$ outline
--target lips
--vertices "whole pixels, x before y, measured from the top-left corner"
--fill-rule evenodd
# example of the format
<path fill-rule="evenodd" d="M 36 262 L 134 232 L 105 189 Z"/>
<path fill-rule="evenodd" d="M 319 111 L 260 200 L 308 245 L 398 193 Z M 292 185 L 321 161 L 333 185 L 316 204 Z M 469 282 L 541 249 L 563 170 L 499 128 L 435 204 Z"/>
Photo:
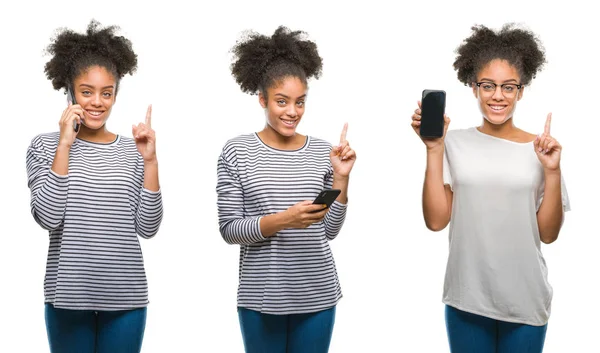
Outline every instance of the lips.
<path fill-rule="evenodd" d="M 85 110 L 86 115 L 91 118 L 94 119 L 99 119 L 103 115 L 105 111 L 93 110 Z"/>
<path fill-rule="evenodd" d="M 505 105 L 494 105 L 488 104 L 488 105 L 492 111 L 497 112 L 501 112 L 505 110 L 507 106 Z"/>
<path fill-rule="evenodd" d="M 280 119 L 283 123 L 285 126 L 290 127 L 294 127 L 296 125 L 297 121 L 298 120 L 292 120 Z"/>

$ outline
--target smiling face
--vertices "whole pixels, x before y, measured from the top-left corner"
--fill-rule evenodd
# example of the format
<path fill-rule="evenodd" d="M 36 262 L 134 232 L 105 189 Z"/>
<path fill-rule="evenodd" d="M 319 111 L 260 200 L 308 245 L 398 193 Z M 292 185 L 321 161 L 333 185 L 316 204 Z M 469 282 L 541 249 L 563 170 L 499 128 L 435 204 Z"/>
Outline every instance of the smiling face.
<path fill-rule="evenodd" d="M 307 86 L 302 80 L 296 77 L 289 76 L 284 78 L 283 80 L 274 86 L 267 89 L 266 96 L 259 92 L 259 101 L 262 107 L 266 109 L 267 123 L 268 127 L 283 138 L 288 138 L 293 137 L 296 133 L 296 129 L 301 119 L 305 109 L 305 103 L 307 91 Z"/>
<path fill-rule="evenodd" d="M 522 98 L 523 92 L 523 86 L 519 89 L 509 86 L 501 87 L 502 84 L 510 84 L 517 85 L 521 84 L 520 80 L 520 76 L 517 69 L 505 60 L 498 59 L 494 59 L 481 69 L 477 76 L 477 83 L 483 83 L 478 87 L 474 82 L 473 87 L 473 92 L 478 101 L 480 110 L 484 118 L 493 125 L 500 125 L 512 118 L 516 108 L 517 102 Z M 496 85 L 495 90 L 492 85 L 485 83 L 492 83 Z"/>
<path fill-rule="evenodd" d="M 116 81 L 114 76 L 106 68 L 99 66 L 91 66 L 74 79 L 73 84 L 73 89 L 76 102 L 84 109 L 83 124 L 87 129 L 96 130 L 103 128 L 110 114 L 113 105 L 115 101 Z"/>

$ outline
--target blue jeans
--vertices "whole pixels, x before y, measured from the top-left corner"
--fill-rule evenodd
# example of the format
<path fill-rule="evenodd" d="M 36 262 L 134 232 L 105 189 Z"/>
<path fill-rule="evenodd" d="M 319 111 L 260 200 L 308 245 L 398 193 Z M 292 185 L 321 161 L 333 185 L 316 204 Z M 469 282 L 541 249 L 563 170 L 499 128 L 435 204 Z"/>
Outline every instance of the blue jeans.
<path fill-rule="evenodd" d="M 547 324 L 543 326 L 534 326 L 501 321 L 465 312 L 447 305 L 445 312 L 447 333 L 450 347 L 452 353 L 542 353 L 547 329 Z"/>
<path fill-rule="evenodd" d="M 265 314 L 244 308 L 238 307 L 238 315 L 246 353 L 324 353 L 328 352 L 333 330 L 335 318 L 335 307 L 314 313 L 302 314 L 278 315 Z"/>
<path fill-rule="evenodd" d="M 47 332 L 51 353 L 139 353 L 141 349 L 146 319 L 146 308 L 118 311 L 100 311 L 59 309 L 50 304 L 45 303 L 45 315 Z"/>

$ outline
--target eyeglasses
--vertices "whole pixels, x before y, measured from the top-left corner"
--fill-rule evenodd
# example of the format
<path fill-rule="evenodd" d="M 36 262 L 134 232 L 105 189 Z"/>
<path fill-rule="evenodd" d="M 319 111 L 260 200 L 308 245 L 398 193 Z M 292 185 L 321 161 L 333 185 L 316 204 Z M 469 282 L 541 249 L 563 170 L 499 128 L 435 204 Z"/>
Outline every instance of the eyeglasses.
<path fill-rule="evenodd" d="M 508 83 L 499 85 L 495 83 L 491 82 L 477 82 L 476 84 L 482 94 L 488 96 L 493 95 L 496 91 L 497 87 L 500 86 L 502 94 L 507 98 L 513 98 L 523 85 L 519 84 Z"/>

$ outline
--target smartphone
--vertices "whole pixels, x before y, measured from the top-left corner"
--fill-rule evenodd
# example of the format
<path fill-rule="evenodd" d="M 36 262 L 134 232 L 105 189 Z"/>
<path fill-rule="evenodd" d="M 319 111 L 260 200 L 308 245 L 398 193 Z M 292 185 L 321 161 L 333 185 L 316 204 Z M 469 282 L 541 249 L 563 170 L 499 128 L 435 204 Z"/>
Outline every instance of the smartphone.
<path fill-rule="evenodd" d="M 72 89 L 68 88 L 67 89 L 67 98 L 68 102 L 72 104 L 72 105 L 77 104 L 76 102 L 74 93 Z M 73 123 L 73 127 L 75 132 L 78 132 L 80 127 L 80 124 L 76 121 L 78 120 L 74 120 Z"/>
<path fill-rule="evenodd" d="M 420 133 L 421 137 L 430 138 L 439 138 L 443 136 L 444 130 L 444 118 L 446 99 L 446 93 L 442 90 L 424 90 L 422 94 L 421 107 L 421 118 Z"/>
<path fill-rule="evenodd" d="M 341 192 L 341 190 L 337 189 L 326 189 L 320 192 L 320 193 L 313 202 L 313 204 L 325 204 L 328 208 L 330 207 Z"/>

